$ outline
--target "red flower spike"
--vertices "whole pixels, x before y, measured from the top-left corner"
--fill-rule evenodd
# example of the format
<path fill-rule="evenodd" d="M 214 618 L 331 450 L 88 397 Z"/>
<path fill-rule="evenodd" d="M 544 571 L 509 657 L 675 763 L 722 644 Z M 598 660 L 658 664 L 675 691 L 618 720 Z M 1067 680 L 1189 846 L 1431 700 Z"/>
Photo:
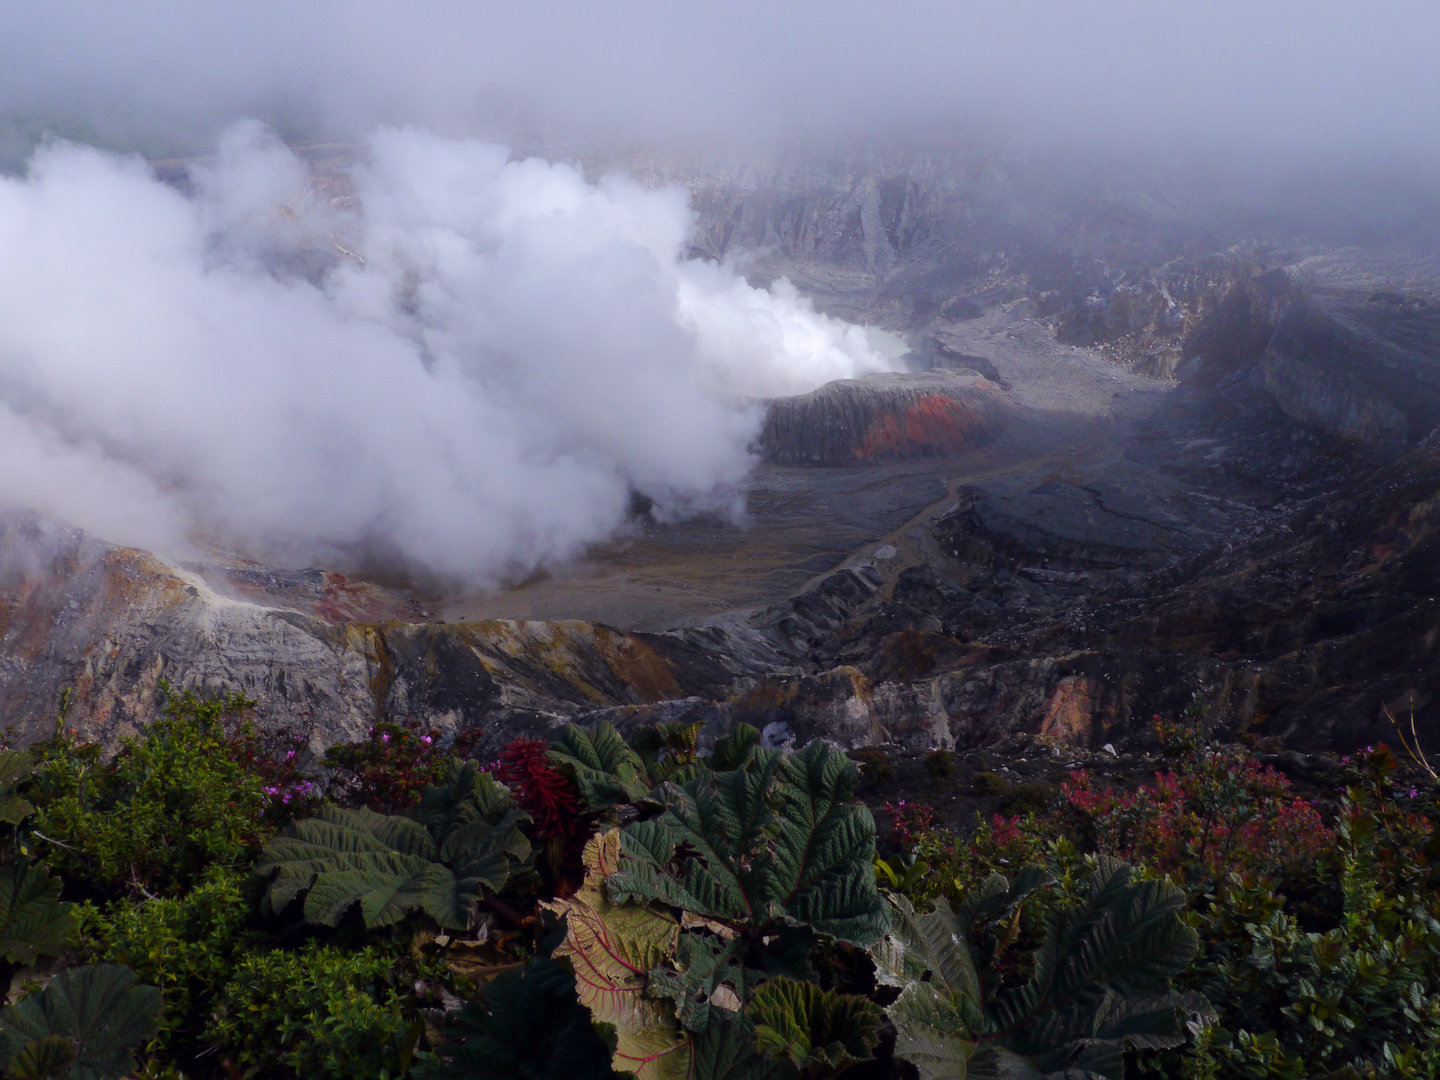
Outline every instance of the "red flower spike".
<path fill-rule="evenodd" d="M 511 787 L 519 804 L 531 815 L 537 832 L 544 838 L 556 837 L 569 841 L 574 838 L 581 823 L 578 795 L 570 781 L 551 764 L 548 758 L 548 748 L 544 741 L 520 737 L 509 742 L 500 755 L 499 778 Z"/>

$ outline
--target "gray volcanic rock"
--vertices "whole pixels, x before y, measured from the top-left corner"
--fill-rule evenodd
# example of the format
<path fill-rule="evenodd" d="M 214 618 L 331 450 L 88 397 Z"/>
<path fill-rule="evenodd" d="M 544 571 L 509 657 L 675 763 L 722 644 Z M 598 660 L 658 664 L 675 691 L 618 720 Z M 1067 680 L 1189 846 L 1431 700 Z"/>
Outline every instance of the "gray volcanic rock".
<path fill-rule="evenodd" d="M 597 708 L 652 703 L 690 695 L 723 696 L 735 680 L 773 669 L 779 661 L 770 643 L 714 626 L 671 634 L 635 635 L 588 622 L 489 620 L 451 625 L 333 618 L 331 601 L 315 597 L 312 575 L 272 574 L 263 605 L 216 591 L 203 577 L 143 551 L 117 547 L 29 514 L 0 516 L 0 708 L 22 743 L 52 735 L 62 699 L 80 736 L 112 746 L 160 715 L 160 681 L 208 692 L 242 692 L 256 699 L 265 722 L 309 731 L 317 746 L 357 739 L 377 720 L 418 719 L 445 732 L 477 724 L 494 729 L 498 742 L 518 731 L 544 731 L 571 716 Z"/>
<path fill-rule="evenodd" d="M 1278 320 L 1265 352 L 1263 367 L 1265 385 L 1287 414 L 1341 439 L 1379 453 L 1393 455 L 1440 423 L 1440 309 L 1390 293 L 1379 293 L 1362 302 L 1322 297 L 1303 297 L 1288 305 Z"/>
<path fill-rule="evenodd" d="M 759 450 L 766 460 L 782 464 L 839 466 L 922 457 L 948 456 L 965 453 L 992 443 L 1013 418 L 1013 409 L 1001 398 L 998 386 L 972 370 L 934 370 L 915 374 L 890 373 L 832 382 L 807 394 L 770 401 L 759 440 Z"/>

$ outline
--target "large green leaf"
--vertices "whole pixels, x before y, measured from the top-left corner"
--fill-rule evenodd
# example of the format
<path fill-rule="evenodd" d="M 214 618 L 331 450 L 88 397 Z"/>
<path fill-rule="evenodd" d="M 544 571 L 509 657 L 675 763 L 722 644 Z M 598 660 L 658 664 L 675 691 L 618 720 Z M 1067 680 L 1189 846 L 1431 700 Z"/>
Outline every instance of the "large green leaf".
<path fill-rule="evenodd" d="M 414 910 L 424 910 L 443 926 L 463 930 L 467 924 L 470 905 L 481 896 L 478 892 L 463 890 L 453 872 L 442 864 L 407 855 L 387 853 L 369 853 L 357 868 L 317 873 L 305 899 L 304 912 L 308 922 L 335 927 L 351 906 L 358 903 L 366 926 L 371 928 L 392 925 Z"/>
<path fill-rule="evenodd" d="M 864 946 L 878 939 L 886 927 L 885 908 L 873 882 L 874 822 L 867 808 L 852 803 L 855 767 L 844 755 L 819 742 L 789 758 L 773 750 L 756 750 L 741 769 L 699 776 L 683 787 L 663 785 L 655 791 L 666 809 L 659 818 L 623 829 L 621 870 L 607 880 L 608 893 L 616 901 L 662 902 L 704 918 L 722 920 L 754 929 L 778 922 L 810 927 L 838 940 Z"/>
<path fill-rule="evenodd" d="M 413 910 L 424 910 L 444 926 L 464 930 L 471 906 L 489 890 L 497 893 L 506 886 L 513 871 L 528 860 L 531 846 L 518 826 L 523 816 L 505 809 L 495 824 L 483 815 L 499 812 L 499 807 L 473 794 L 457 799 L 433 798 L 429 818 L 439 836 L 413 817 L 323 806 L 316 817 L 292 824 L 265 846 L 255 872 L 271 878 L 262 902 L 267 911 L 277 912 L 307 889 L 304 911 L 308 921 L 335 926 L 351 906 L 358 903 L 367 927 L 391 925 Z"/>
<path fill-rule="evenodd" d="M 873 867 L 875 851 L 875 822 L 869 811 L 853 802 L 857 766 L 845 755 L 817 739 L 801 752 L 786 757 L 778 771 L 775 795 L 778 805 L 771 842 L 761 863 L 770 915 L 798 925 L 805 925 L 838 940 L 865 947 L 879 939 L 888 925 L 884 905 L 876 889 Z"/>
<path fill-rule="evenodd" d="M 1117 860 L 1100 859 L 1080 902 L 1051 916 L 1028 982 L 983 1000 L 985 982 L 971 930 L 1007 913 L 1046 878 L 1039 870 L 1023 872 L 1013 886 L 997 875 L 980 885 L 954 913 L 943 898 L 932 912 L 919 916 L 904 897 L 892 897 L 893 925 L 889 934 L 871 949 L 880 982 L 905 988 L 887 1011 L 897 1030 L 896 1054 L 916 1066 L 923 1080 L 953 1077 L 1035 1080 L 1042 1077 L 1122 1077 L 1125 1045 L 1154 1049 L 1182 1044 L 1189 1024 L 1211 1014 L 1201 996 L 1169 994 L 1169 979 L 1182 972 L 1195 951 L 1196 936 L 1178 917 L 1184 894 L 1166 882 L 1134 880 L 1132 868 Z"/>
<path fill-rule="evenodd" d="M 744 767 L 754 752 L 761 746 L 762 736 L 760 730 L 748 724 L 740 723 L 727 735 L 717 740 L 714 745 L 708 761 L 709 767 L 716 772 L 730 771 Z"/>
<path fill-rule="evenodd" d="M 916 981 L 908 984 L 887 1012 L 897 1031 L 895 1054 L 915 1066 L 922 1080 L 947 1080 L 952 1077 L 966 1078 L 970 1061 L 976 1050 L 976 1042 L 972 1032 L 973 1004 L 946 992 L 925 982 Z"/>
<path fill-rule="evenodd" d="M 773 750 L 755 755 L 750 768 L 699 777 L 683 788 L 664 784 L 655 792 L 667 808 L 660 818 L 627 826 L 623 831 L 621 869 L 607 880 L 609 893 L 617 902 L 658 900 L 703 917 L 755 924 L 770 920 L 767 881 L 761 864 L 774 814 L 767 798 L 781 757 Z M 677 849 L 687 853 L 677 858 Z"/>
<path fill-rule="evenodd" d="M 1132 868 L 1120 860 L 1101 856 L 1079 903 L 1057 913 L 1051 920 L 1028 984 L 999 994 L 986 1006 L 995 1027 L 1011 1032 L 1010 1044 L 1023 1053 L 1034 1053 L 1061 1038 L 1061 1031 L 1070 1039 L 1092 1037 L 1095 1017 L 1113 993 L 1121 1000 L 1163 996 L 1171 978 L 1185 971 L 1198 946 L 1198 935 L 1177 916 L 1185 902 L 1184 892 L 1164 880 L 1135 881 Z"/>
<path fill-rule="evenodd" d="M 78 1048 L 74 1039 L 58 1035 L 49 1035 L 24 1044 L 6 1066 L 6 1075 L 14 1080 L 46 1080 L 68 1076 L 77 1056 Z"/>
<path fill-rule="evenodd" d="M 704 726 L 703 722 L 684 723 L 676 721 L 641 726 L 634 730 L 628 742 L 644 763 L 646 775 L 652 788 L 662 782 L 683 784 L 708 771 L 710 766 L 698 756 L 699 737 Z"/>
<path fill-rule="evenodd" d="M 691 1080 L 795 1080 L 799 1073 L 788 1058 L 766 1058 L 759 1053 L 753 1023 L 745 1016 L 737 1016 L 716 1025 L 693 1039 Z"/>
<path fill-rule="evenodd" d="M 156 1033 L 161 1005 L 160 992 L 152 986 L 135 986 L 136 974 L 128 968 L 111 965 L 91 965 L 62 971 L 43 991 L 0 1012 L 0 1060 L 8 1070 L 18 1065 L 31 1069 L 53 1066 L 62 1056 L 58 1039 L 67 1040 L 75 1053 L 67 1075 L 74 1080 L 117 1080 L 133 1071 L 136 1063 L 132 1052 Z"/>
<path fill-rule="evenodd" d="M 876 965 L 877 982 L 903 988 L 901 995 L 887 1011 L 897 1030 L 896 1054 L 915 1065 L 923 1080 L 968 1076 L 971 1061 L 977 1051 L 976 1034 L 984 1026 L 981 985 L 967 937 L 968 927 L 957 919 L 945 897 L 939 900 L 934 911 L 919 915 L 905 896 L 893 895 L 892 928 L 870 951 Z M 994 892 L 993 879 L 986 890 Z"/>
<path fill-rule="evenodd" d="M 945 897 L 939 898 L 933 912 L 918 914 L 905 896 L 891 895 L 892 917 L 889 932 L 869 950 L 876 966 L 876 980 L 885 985 L 907 987 L 929 974 L 927 985 L 948 998 L 964 997 L 976 1002 L 981 999 L 981 986 L 967 938 L 967 926 L 958 920 Z"/>
<path fill-rule="evenodd" d="M 63 950 L 67 936 L 73 925 L 72 905 L 59 902 L 61 884 L 58 878 L 51 878 L 43 866 L 33 866 L 21 859 L 0 866 L 0 956 L 13 963 L 33 964 L 39 955 L 59 956 Z"/>
<path fill-rule="evenodd" d="M 455 844 L 454 837 L 479 821 L 497 826 L 512 809 L 512 799 L 508 788 L 474 762 L 451 758 L 445 784 L 428 787 L 417 805 L 402 812 L 402 816 L 416 821 L 425 826 L 438 848 L 442 859 L 449 859 L 444 849 L 447 843 Z"/>
<path fill-rule="evenodd" d="M 679 938 L 673 967 L 662 967 L 650 970 L 647 991 L 650 995 L 670 999 L 682 1024 L 692 1031 L 703 1032 L 719 1020 L 733 1017 L 740 1009 L 758 975 L 740 964 L 740 955 L 746 943 L 738 938 L 727 940 L 710 934 L 684 933 Z"/>
<path fill-rule="evenodd" d="M 767 982 L 754 993 L 746 1012 L 755 1025 L 758 1050 L 767 1057 L 786 1057 L 807 1077 L 832 1076 L 852 1064 L 872 1059 L 883 1017 L 878 1007 L 862 997 L 823 990 L 814 983 L 781 978 Z"/>
<path fill-rule="evenodd" d="M 643 759 L 608 722 L 602 721 L 590 729 L 575 725 L 567 725 L 549 751 L 550 760 L 574 781 L 582 799 L 590 810 L 641 800 L 650 792 L 652 785 Z"/>

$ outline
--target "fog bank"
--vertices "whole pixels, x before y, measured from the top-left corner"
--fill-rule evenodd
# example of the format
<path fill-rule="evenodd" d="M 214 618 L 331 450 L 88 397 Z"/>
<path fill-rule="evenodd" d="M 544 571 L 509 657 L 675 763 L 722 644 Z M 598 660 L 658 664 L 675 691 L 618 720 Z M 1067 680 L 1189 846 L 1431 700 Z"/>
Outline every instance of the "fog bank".
<path fill-rule="evenodd" d="M 1178 148 L 1299 162 L 1435 159 L 1434 131 L 1440 128 L 1440 6 L 1420 0 L 1318 0 L 1302 5 L 1285 0 L 1103 0 L 1085 5 L 1036 0 L 991 4 L 920 0 L 660 3 L 650 0 L 539 0 L 521 5 L 432 0 L 321 0 L 299 5 L 268 0 L 219 7 L 168 0 L 62 0 L 44 5 L 0 0 L 0 111 L 145 139 L 180 140 L 244 113 L 263 115 L 295 132 L 361 131 L 378 122 L 421 123 L 451 132 L 502 131 L 509 135 L 718 138 L 840 126 L 882 132 L 898 124 L 970 120 L 1001 123 L 1037 138 L 1082 147 L 1164 152 Z"/>

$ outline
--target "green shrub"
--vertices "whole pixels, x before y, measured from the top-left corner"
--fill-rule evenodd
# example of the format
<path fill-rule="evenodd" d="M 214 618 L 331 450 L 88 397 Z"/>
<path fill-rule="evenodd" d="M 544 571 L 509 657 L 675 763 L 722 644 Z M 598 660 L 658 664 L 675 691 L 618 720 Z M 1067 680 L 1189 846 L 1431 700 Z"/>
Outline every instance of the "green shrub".
<path fill-rule="evenodd" d="M 1341 774 L 1349 787 L 1331 824 L 1281 776 L 1238 747 L 1206 747 L 1193 729 L 1162 726 L 1161 735 L 1179 755 L 1171 770 L 1133 792 L 1100 785 L 1079 772 L 1063 787 L 1064 803 L 1031 818 L 995 816 L 966 838 L 932 826 L 914 837 L 914 853 L 931 871 L 896 889 L 918 907 L 943 897 L 959 903 L 992 869 L 1006 873 L 1035 859 L 1060 880 L 1050 894 L 1032 893 L 1006 930 L 1012 977 L 1022 973 L 1046 922 L 1077 897 L 1079 857 L 1085 852 L 1128 857 L 1144 878 L 1167 878 L 1185 891 L 1189 909 L 1183 918 L 1198 933 L 1199 949 L 1189 969 L 1176 977 L 1177 990 L 1203 993 L 1218 1014 L 1193 1045 L 1127 1051 L 1136 1076 L 1289 1080 L 1312 1077 L 1426 1077 L 1440 1074 L 1440 817 L 1434 782 L 1416 773 L 1402 782 L 1399 764 L 1383 746 L 1342 763 Z"/>
<path fill-rule="evenodd" d="M 100 909 L 88 904 L 82 909 L 82 934 L 100 959 L 134 968 L 142 980 L 161 988 L 164 1007 L 160 1046 L 193 1045 L 202 1040 L 219 993 L 229 982 L 238 959 L 255 935 L 246 928 L 255 906 L 254 888 L 242 872 L 218 868 L 186 895 L 145 900 L 121 899 Z"/>
<path fill-rule="evenodd" d="M 849 752 L 849 756 L 859 766 L 860 778 L 864 785 L 871 787 L 884 783 L 894 777 L 894 770 L 887 755 L 883 751 L 876 749 L 862 749 Z"/>
<path fill-rule="evenodd" d="M 372 947 L 349 953 L 312 943 L 302 950 L 246 955 L 234 967 L 214 1013 L 210 1037 L 239 1073 L 254 1067 L 260 1074 L 302 1077 L 306 1080 L 389 1080 L 400 1075 L 414 1043 L 414 1022 L 405 1015 L 400 994 L 393 984 L 394 958 Z"/>
<path fill-rule="evenodd" d="M 1043 814 L 1060 801 L 1062 794 L 1061 788 L 1057 785 L 1044 782 L 1030 782 L 1014 786 L 1006 792 L 997 806 L 999 814 L 1022 817 Z"/>
<path fill-rule="evenodd" d="M 945 779 L 951 776 L 954 769 L 953 756 L 949 751 L 942 749 L 936 749 L 927 753 L 923 760 L 926 768 L 936 779 Z"/>
<path fill-rule="evenodd" d="M 1433 884 L 1434 864 L 1426 849 L 1435 833 L 1434 820 L 1400 805 L 1394 795 L 1419 791 L 1413 787 L 1393 792 L 1383 776 L 1395 767 L 1383 747 L 1369 762 L 1382 773 L 1370 786 L 1350 789 L 1334 831 L 1333 880 L 1324 861 L 1316 869 L 1315 879 L 1236 876 L 1189 919 L 1202 938 L 1202 953 L 1186 982 L 1210 995 L 1220 1009 L 1219 1021 L 1194 1057 L 1223 1075 L 1299 1080 L 1354 1066 L 1360 1075 L 1433 1076 L 1440 1072 L 1440 901 Z M 1331 914 L 1303 903 L 1311 886 L 1323 895 L 1338 892 L 1339 910 Z M 1302 920 L 1333 925 L 1304 928 Z"/>
<path fill-rule="evenodd" d="M 38 808 L 33 835 L 48 841 L 47 858 L 67 879 L 84 884 L 100 895 L 174 893 L 186 890 L 213 868 L 247 867 L 264 839 L 266 801 L 262 780 L 234 760 L 224 721 L 254 704 L 238 694 L 204 701 L 191 692 L 174 695 L 165 686 L 166 712 L 138 737 L 125 740 L 112 761 L 104 762 L 97 745 L 83 745 L 64 735 L 41 747 L 31 796 Z"/>
<path fill-rule="evenodd" d="M 972 794 L 984 797 L 990 797 L 1004 794 L 1008 789 L 1008 785 L 1004 779 L 995 772 L 983 771 L 972 775 L 970 789 Z"/>
<path fill-rule="evenodd" d="M 443 783 L 448 766 L 448 755 L 442 750 L 437 733 L 411 720 L 404 723 L 382 722 L 370 727 L 364 740 L 332 746 L 324 754 L 325 764 L 342 772 L 339 779 L 330 792 L 330 796 L 343 805 L 364 807 L 383 813 L 392 813 L 417 802 L 427 786 Z"/>

